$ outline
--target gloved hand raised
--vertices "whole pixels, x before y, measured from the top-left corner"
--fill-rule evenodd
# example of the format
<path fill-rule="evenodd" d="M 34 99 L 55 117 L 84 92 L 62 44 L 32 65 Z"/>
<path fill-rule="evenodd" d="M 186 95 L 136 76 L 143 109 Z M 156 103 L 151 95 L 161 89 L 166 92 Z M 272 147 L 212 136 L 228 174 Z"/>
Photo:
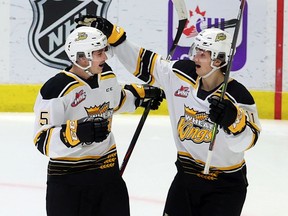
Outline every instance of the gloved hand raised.
<path fill-rule="evenodd" d="M 207 99 L 210 104 L 209 118 L 210 118 L 212 122 L 214 122 L 223 127 L 226 132 L 231 132 L 235 135 L 240 133 L 245 129 L 246 125 L 246 117 L 243 110 L 235 106 L 230 100 L 226 99 L 220 100 L 219 96 L 215 95 Z"/>
<path fill-rule="evenodd" d="M 126 38 L 126 34 L 123 28 L 122 28 L 118 26 L 114 25 L 106 19 L 102 17 L 98 16 L 89 15 L 85 15 L 83 16 L 79 16 L 81 17 L 74 19 L 77 24 L 76 28 L 82 26 L 87 26 L 96 28 L 103 32 L 106 36 L 108 40 L 108 43 L 112 46 L 116 46 L 122 43 Z"/>
<path fill-rule="evenodd" d="M 64 144 L 68 146 L 69 147 L 74 147 L 81 143 L 91 144 L 93 142 L 101 142 L 105 140 L 109 134 L 110 132 L 108 129 L 108 125 L 109 123 L 107 119 L 97 118 L 92 118 L 86 117 L 86 118 L 78 120 L 68 120 L 65 125 L 64 123 L 62 126 L 61 132 L 60 133 L 60 137 Z"/>
<path fill-rule="evenodd" d="M 152 86 L 147 84 L 133 84 L 129 85 L 125 85 L 124 88 L 125 89 L 130 91 L 136 97 L 135 104 L 136 107 L 140 106 L 146 108 L 149 100 L 153 100 L 151 102 L 151 109 L 153 110 L 157 110 L 165 97 L 165 94 L 163 90 L 157 87 Z"/>

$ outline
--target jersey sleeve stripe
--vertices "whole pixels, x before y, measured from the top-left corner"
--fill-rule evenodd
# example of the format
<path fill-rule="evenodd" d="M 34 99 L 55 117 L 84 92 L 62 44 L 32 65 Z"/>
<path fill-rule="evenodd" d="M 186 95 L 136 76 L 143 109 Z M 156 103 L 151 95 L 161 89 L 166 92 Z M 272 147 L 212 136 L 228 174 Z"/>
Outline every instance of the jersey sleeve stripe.
<path fill-rule="evenodd" d="M 123 89 L 121 92 L 121 96 L 118 106 L 117 105 L 114 109 L 114 113 L 115 112 L 121 108 L 125 102 L 126 101 L 126 97 L 127 97 L 125 92 Z"/>
<path fill-rule="evenodd" d="M 157 54 L 145 49 L 141 48 L 139 52 L 139 56 L 138 56 L 136 69 L 134 73 L 132 74 L 138 78 L 149 84 L 153 84 L 155 81 L 155 77 L 154 79 L 153 73 L 156 61 L 156 60 L 158 56 Z"/>
<path fill-rule="evenodd" d="M 251 144 L 245 149 L 247 150 L 253 147 L 253 145 L 254 147 L 259 137 L 260 129 L 256 126 L 257 125 L 251 122 L 247 121 L 246 120 L 246 125 L 252 130 L 253 134 L 253 138 Z"/>
<path fill-rule="evenodd" d="M 34 140 L 34 143 L 38 150 L 44 155 L 50 156 L 49 155 L 49 150 L 50 142 L 54 128 L 49 128 L 49 129 L 42 131 L 38 134 L 36 136 Z"/>

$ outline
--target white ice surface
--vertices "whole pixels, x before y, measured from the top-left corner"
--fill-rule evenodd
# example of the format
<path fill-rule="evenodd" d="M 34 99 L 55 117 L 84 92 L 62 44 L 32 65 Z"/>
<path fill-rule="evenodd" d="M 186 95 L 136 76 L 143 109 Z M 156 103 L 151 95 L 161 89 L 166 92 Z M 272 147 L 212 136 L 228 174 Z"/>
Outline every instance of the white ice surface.
<path fill-rule="evenodd" d="M 33 113 L 0 113 L 0 216 L 45 216 L 45 210 L 46 168 L 48 159 L 39 153 L 34 146 L 32 141 L 33 131 Z M 131 216 L 161 216 L 163 210 L 166 194 L 176 171 L 174 164 L 176 157 L 176 149 L 173 142 L 169 118 L 165 116 L 156 116 L 150 115 L 147 119 L 123 176 L 127 184 L 130 196 Z M 288 121 L 266 120 L 261 120 L 263 130 L 256 146 L 245 154 L 248 168 L 248 174 L 249 184 L 248 193 L 242 216 L 283 216 L 287 215 L 288 174 L 287 170 L 288 158 Z M 118 146 L 120 165 L 141 116 L 125 115 L 115 115 L 113 125 L 114 133 Z"/>

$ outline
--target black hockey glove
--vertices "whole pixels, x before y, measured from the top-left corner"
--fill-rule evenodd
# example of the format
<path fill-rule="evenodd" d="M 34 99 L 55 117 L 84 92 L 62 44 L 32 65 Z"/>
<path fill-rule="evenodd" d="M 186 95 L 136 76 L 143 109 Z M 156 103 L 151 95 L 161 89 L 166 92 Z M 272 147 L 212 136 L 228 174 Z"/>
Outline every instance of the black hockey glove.
<path fill-rule="evenodd" d="M 140 107 L 146 108 L 148 105 L 149 100 L 151 100 L 150 110 L 151 108 L 151 110 L 155 110 L 159 109 L 160 106 L 162 101 L 163 101 L 163 97 L 157 97 L 159 98 L 151 99 L 145 99 L 141 102 Z"/>
<path fill-rule="evenodd" d="M 151 109 L 153 110 L 157 110 L 165 97 L 165 94 L 163 90 L 157 87 L 152 86 L 147 84 L 132 84 L 130 85 L 125 85 L 124 88 L 125 89 L 130 91 L 136 98 L 135 102 L 135 106 L 138 107 L 140 106 L 146 108 L 149 100 L 153 100 L 151 102 Z"/>
<path fill-rule="evenodd" d="M 246 117 L 243 110 L 235 106 L 230 100 L 226 99 L 220 100 L 220 97 L 215 95 L 207 99 L 210 104 L 210 108 L 209 117 L 211 121 L 216 123 L 222 127 L 228 133 L 232 132 L 235 136 L 236 135 L 240 133 L 245 129 L 246 125 Z"/>
<path fill-rule="evenodd" d="M 101 142 L 105 140 L 109 134 L 110 132 L 108 129 L 108 125 L 109 123 L 107 119 L 93 118 L 83 118 L 85 119 L 75 120 L 68 120 L 66 124 L 62 125 L 62 128 L 60 133 L 60 137 L 64 144 L 68 146 L 69 147 L 74 147 L 81 143 L 91 144 L 93 142 Z"/>
<path fill-rule="evenodd" d="M 98 16 L 89 15 L 85 15 L 83 16 L 79 16 L 81 17 L 74 19 L 77 24 L 76 28 L 80 27 L 81 26 L 85 26 L 94 27 L 98 29 L 104 33 L 108 39 L 108 43 L 112 46 L 117 46 L 123 42 L 126 38 L 126 33 L 123 28 L 122 28 L 118 26 L 114 25 L 106 19 L 102 17 Z"/>

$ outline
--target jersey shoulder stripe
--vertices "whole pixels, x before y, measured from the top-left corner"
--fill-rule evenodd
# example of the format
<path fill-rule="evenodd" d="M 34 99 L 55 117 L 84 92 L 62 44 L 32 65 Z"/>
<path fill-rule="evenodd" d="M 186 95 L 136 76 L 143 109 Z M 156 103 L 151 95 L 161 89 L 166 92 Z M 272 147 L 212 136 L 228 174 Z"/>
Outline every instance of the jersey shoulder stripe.
<path fill-rule="evenodd" d="M 193 61 L 189 60 L 180 60 L 178 61 L 177 61 L 173 64 L 172 69 L 176 76 L 182 80 L 186 82 L 187 82 L 193 86 L 195 86 L 198 75 L 197 76 L 195 64 Z"/>
<path fill-rule="evenodd" d="M 103 69 L 102 74 L 101 72 L 100 80 L 110 79 L 111 78 L 115 78 L 116 76 L 114 72 L 113 72 L 111 67 L 106 63 L 105 62 Z"/>
<path fill-rule="evenodd" d="M 76 76 L 73 76 L 63 71 L 51 78 L 44 84 L 40 90 L 41 96 L 42 94 L 43 99 L 51 99 L 61 97 L 67 94 L 77 87 L 80 86 L 85 85 L 81 80 L 76 78 Z"/>
<path fill-rule="evenodd" d="M 251 105 L 255 104 L 255 102 L 251 94 L 244 85 L 240 83 L 234 79 L 230 81 L 227 86 L 227 90 L 226 92 L 233 97 L 236 101 L 238 103 L 244 104 Z"/>

